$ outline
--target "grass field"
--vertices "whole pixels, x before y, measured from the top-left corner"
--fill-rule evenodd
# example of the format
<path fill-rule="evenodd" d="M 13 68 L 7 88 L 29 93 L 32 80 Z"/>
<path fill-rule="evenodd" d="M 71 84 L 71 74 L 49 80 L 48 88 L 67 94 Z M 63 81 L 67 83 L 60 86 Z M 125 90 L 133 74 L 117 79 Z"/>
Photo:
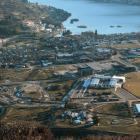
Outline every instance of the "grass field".
<path fill-rule="evenodd" d="M 51 75 L 52 73 L 53 72 L 47 69 L 45 70 L 38 70 L 22 69 L 5 69 L 2 74 L 2 77 L 3 81 L 6 80 L 14 81 L 19 82 L 27 80 L 28 81 L 33 80 L 37 80 L 48 79 Z"/>
<path fill-rule="evenodd" d="M 16 82 L 25 80 L 28 76 L 30 72 L 30 70 L 24 69 L 19 70 L 13 69 L 4 69 L 2 74 L 0 75 L 2 75 L 2 79 L 5 80 L 7 80 L 16 81 Z"/>
<path fill-rule="evenodd" d="M 112 48 L 117 48 L 119 49 L 124 48 L 122 49 L 129 48 L 140 48 L 140 44 L 130 43 L 132 44 L 123 44 L 113 45 Z"/>
<path fill-rule="evenodd" d="M 28 122 L 32 121 L 36 121 L 36 120 L 38 117 L 39 113 L 47 111 L 49 111 L 49 108 L 45 108 L 41 107 L 32 108 L 16 107 L 12 107 L 8 108 L 6 113 L 2 120 L 0 120 L 8 123 L 9 122 L 15 122 L 13 121 L 18 122 L 19 122 L 30 121 Z"/>
<path fill-rule="evenodd" d="M 124 88 L 136 96 L 140 98 L 140 72 L 134 72 L 132 73 L 128 73 L 126 76 L 126 81 L 127 79 L 125 86 L 124 84 Z"/>
<path fill-rule="evenodd" d="M 107 104 L 102 106 L 98 108 L 97 109 L 98 112 L 108 114 L 116 115 L 126 117 L 130 117 L 129 109 L 128 108 L 127 104 L 123 103 L 115 103 L 111 104 Z"/>

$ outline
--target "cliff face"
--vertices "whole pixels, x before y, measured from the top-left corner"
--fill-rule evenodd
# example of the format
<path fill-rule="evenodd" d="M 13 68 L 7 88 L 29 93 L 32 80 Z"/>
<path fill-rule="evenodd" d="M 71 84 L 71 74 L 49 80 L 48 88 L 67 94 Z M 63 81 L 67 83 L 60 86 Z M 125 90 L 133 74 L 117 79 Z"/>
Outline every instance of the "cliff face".
<path fill-rule="evenodd" d="M 128 4 L 135 5 L 140 5 L 140 0 L 94 0 L 92 1 L 100 2 L 104 2 L 113 3 L 111 2 L 118 3 Z"/>

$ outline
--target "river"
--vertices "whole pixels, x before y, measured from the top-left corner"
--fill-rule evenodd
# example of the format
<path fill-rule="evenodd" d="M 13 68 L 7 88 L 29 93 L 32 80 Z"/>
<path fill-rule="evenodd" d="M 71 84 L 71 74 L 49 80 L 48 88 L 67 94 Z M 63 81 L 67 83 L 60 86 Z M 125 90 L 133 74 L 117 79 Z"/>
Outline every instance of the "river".
<path fill-rule="evenodd" d="M 97 29 L 99 33 L 103 34 L 122 33 L 139 32 L 140 30 L 140 6 L 128 5 L 122 4 L 102 3 L 96 3 L 91 0 L 29 0 L 32 2 L 37 2 L 40 4 L 45 4 L 53 6 L 57 8 L 63 9 L 71 13 L 72 15 L 68 20 L 64 22 L 64 26 L 68 29 L 70 29 L 73 33 L 78 34 L 82 32 L 83 31 L 95 31 L 95 29 Z M 80 22 L 75 22 L 74 24 L 70 24 L 70 19 L 72 19 L 73 18 L 78 18 Z M 78 28 L 76 27 L 80 25 L 84 25 L 88 27 L 86 28 Z"/>

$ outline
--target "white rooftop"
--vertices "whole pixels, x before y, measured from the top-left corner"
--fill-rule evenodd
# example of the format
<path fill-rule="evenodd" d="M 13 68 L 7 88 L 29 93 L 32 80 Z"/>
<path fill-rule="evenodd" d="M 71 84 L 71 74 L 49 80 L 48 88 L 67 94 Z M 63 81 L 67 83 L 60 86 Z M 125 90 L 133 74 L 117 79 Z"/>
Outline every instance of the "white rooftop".
<path fill-rule="evenodd" d="M 135 105 L 138 112 L 139 114 L 140 112 L 140 104 L 137 104 Z"/>
<path fill-rule="evenodd" d="M 100 81 L 100 79 L 98 78 L 93 78 L 91 82 L 91 85 L 98 85 Z"/>
<path fill-rule="evenodd" d="M 91 81 L 89 80 L 91 79 L 87 79 L 86 81 L 85 79 L 83 86 L 84 88 L 88 88 L 88 86 L 89 86 Z"/>
<path fill-rule="evenodd" d="M 110 86 L 116 86 L 116 85 L 118 81 L 117 79 L 112 78 L 109 83 Z"/>

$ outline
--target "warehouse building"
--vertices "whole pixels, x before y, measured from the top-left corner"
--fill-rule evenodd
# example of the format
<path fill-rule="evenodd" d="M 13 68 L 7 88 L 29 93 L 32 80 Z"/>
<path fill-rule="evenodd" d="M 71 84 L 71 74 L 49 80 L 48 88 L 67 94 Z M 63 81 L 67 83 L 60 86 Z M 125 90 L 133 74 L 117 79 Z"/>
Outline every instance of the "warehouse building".
<path fill-rule="evenodd" d="M 100 80 L 99 78 L 93 78 L 90 85 L 92 87 L 98 87 Z"/>
<path fill-rule="evenodd" d="M 86 65 L 78 65 L 78 75 L 82 77 L 83 76 L 88 76 L 93 74 L 93 70 L 90 66 Z"/>
<path fill-rule="evenodd" d="M 113 88 L 118 89 L 116 88 L 121 88 L 122 86 L 125 82 L 125 77 L 117 76 L 112 76 L 114 77 L 109 76 L 99 75 L 95 75 L 95 76 L 91 78 L 90 87 L 93 88 Z"/>

